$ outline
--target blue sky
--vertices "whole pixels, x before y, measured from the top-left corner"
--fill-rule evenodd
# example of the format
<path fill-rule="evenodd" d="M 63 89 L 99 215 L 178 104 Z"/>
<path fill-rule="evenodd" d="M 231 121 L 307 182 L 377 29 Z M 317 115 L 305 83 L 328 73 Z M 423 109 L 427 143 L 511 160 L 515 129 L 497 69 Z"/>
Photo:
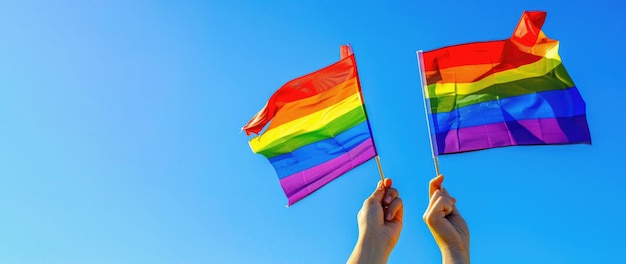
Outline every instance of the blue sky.
<path fill-rule="evenodd" d="M 571 1 L 566 4 L 555 1 L 429 1 L 179 1 L 24 1 L 0 1 L 0 263 L 343 263 L 348 257 L 357 238 L 356 215 L 363 201 L 372 191 L 379 177 L 374 160 L 361 165 L 290 208 L 270 164 L 263 157 L 252 153 L 240 128 L 263 106 L 270 95 L 283 83 L 339 60 L 339 46 L 350 42 L 355 53 L 374 136 L 386 176 L 391 177 L 405 203 L 404 228 L 389 263 L 440 263 L 439 251 L 421 218 L 427 203 L 427 183 L 434 174 L 423 110 L 415 51 L 468 42 L 509 38 L 523 10 L 547 10 L 544 33 L 561 42 L 560 53 L 564 63 L 586 102 L 593 145 L 511 147 L 440 157 L 440 168 L 446 176 L 445 186 L 458 200 L 457 205 L 470 226 L 472 261 L 478 263 L 615 263 L 619 258 L 626 230 L 621 222 L 626 216 L 623 142 L 624 123 L 619 111 L 625 93 L 620 84 L 625 54 L 618 50 L 625 39 L 624 5 L 610 1 Z"/>

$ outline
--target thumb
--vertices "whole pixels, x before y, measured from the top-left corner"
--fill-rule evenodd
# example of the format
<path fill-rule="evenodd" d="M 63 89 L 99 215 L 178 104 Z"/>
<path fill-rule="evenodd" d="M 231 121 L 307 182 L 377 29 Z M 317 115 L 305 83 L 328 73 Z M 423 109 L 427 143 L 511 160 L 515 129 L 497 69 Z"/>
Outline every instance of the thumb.
<path fill-rule="evenodd" d="M 370 199 L 373 199 L 377 201 L 382 202 L 384 195 L 384 188 L 385 188 L 382 181 L 378 181 L 377 187 L 370 197 Z"/>
<path fill-rule="evenodd" d="M 432 197 L 435 191 L 442 188 L 441 187 L 441 186 L 444 179 L 444 176 L 440 174 L 436 177 L 432 179 L 429 183 L 429 197 Z"/>

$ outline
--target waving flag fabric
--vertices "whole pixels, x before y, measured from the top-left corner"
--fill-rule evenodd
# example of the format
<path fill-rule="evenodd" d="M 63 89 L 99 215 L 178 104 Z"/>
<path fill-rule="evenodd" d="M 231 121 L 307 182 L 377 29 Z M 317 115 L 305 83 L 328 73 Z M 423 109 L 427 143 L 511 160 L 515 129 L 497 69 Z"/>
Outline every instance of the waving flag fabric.
<path fill-rule="evenodd" d="M 363 103 L 355 59 L 349 46 L 341 46 L 342 59 L 334 64 L 286 83 L 273 94 L 263 109 L 256 114 L 242 129 L 248 134 L 258 133 L 269 123 L 267 130 L 249 141 L 252 151 L 267 157 L 275 169 L 290 206 L 337 177 L 376 156 L 376 152 Z"/>
<path fill-rule="evenodd" d="M 470 43 L 446 47 L 423 53 L 420 60 L 423 64 L 421 68 L 425 84 L 424 90 L 434 151 L 436 155 L 515 145 L 592 143 L 586 119 L 585 104 L 572 80 L 565 69 L 558 54 L 559 42 L 546 37 L 541 29 L 546 16 L 546 12 L 524 12 L 511 38 L 505 40 Z"/>

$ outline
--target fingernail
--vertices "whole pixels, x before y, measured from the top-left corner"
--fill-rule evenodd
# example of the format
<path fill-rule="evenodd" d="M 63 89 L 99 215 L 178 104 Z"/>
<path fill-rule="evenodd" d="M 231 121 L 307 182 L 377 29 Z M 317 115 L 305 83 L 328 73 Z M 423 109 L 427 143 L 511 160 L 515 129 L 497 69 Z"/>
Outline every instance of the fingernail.
<path fill-rule="evenodd" d="M 391 203 L 392 198 L 390 197 L 392 196 L 385 196 L 384 198 L 384 202 L 388 204 Z"/>

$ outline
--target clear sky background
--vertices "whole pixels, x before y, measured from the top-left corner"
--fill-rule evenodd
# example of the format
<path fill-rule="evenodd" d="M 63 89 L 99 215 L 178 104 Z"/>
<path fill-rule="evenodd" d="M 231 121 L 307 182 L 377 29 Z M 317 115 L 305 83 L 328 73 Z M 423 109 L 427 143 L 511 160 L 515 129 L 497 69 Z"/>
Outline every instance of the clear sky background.
<path fill-rule="evenodd" d="M 441 157 L 440 164 L 449 190 L 471 229 L 471 256 L 474 263 L 620 263 L 624 246 L 626 209 L 623 101 L 624 44 L 626 28 L 624 3 L 617 1 L 276 1 L 36 1 L 0 1 L 0 263 L 344 263 L 357 239 L 356 215 L 364 199 L 373 191 L 379 178 L 374 160 L 354 169 L 290 208 L 271 165 L 264 157 L 252 153 L 240 128 L 261 108 L 272 93 L 284 83 L 339 60 L 339 46 L 350 42 L 354 48 L 369 116 L 385 174 L 392 179 L 405 203 L 404 228 L 389 263 L 440 263 L 440 254 L 422 218 L 428 200 L 427 186 L 434 173 L 425 121 L 415 52 L 461 43 L 509 38 L 524 9 L 548 11 L 543 31 L 550 37 L 561 41 L 560 55 L 586 102 L 593 145 L 510 147 Z"/>

